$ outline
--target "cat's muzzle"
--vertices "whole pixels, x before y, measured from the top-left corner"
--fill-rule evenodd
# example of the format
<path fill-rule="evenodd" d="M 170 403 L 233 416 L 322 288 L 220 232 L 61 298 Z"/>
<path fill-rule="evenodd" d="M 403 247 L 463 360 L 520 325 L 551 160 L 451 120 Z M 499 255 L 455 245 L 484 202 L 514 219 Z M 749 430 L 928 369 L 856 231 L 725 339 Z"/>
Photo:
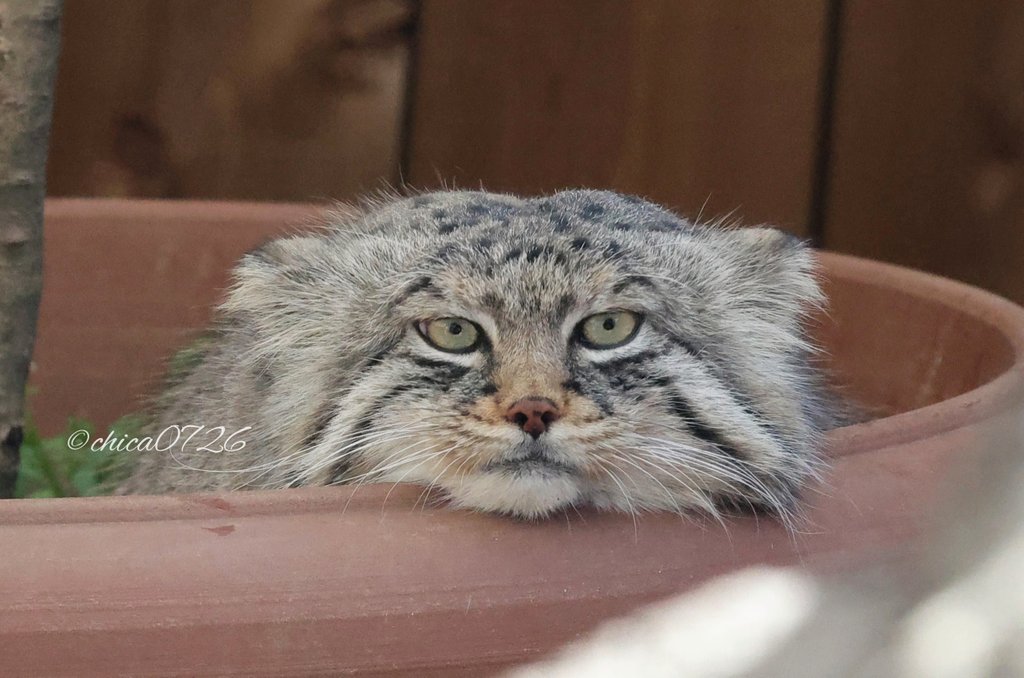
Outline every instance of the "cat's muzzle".
<path fill-rule="evenodd" d="M 577 474 L 579 470 L 564 461 L 563 456 L 555 450 L 544 440 L 530 440 L 517 445 L 507 454 L 489 463 L 483 468 L 483 472 L 509 472 L 517 474 Z"/>

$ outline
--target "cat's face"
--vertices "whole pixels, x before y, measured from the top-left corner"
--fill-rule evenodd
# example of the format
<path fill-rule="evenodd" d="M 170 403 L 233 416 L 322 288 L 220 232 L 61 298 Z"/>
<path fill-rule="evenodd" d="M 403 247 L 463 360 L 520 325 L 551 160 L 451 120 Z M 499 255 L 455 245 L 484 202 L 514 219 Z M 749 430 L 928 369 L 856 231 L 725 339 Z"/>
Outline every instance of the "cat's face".
<path fill-rule="evenodd" d="M 309 330 L 342 368 L 319 408 L 295 473 L 300 483 L 412 481 L 439 489 L 461 506 L 531 517 L 582 504 L 627 510 L 704 508 L 713 511 L 722 501 L 756 505 L 784 514 L 814 465 L 817 428 L 812 420 L 814 378 L 806 364 L 801 315 L 818 296 L 806 250 L 778 232 L 762 229 L 728 232 L 694 226 L 648 203 L 607 193 L 573 192 L 530 201 L 481 193 L 429 194 L 382 207 L 360 223 L 358 234 L 272 245 L 259 261 L 260 275 L 267 279 L 268 264 L 290 284 L 277 290 L 277 303 L 295 303 L 295 323 L 319 323 Z M 304 295 L 297 294 L 296 280 L 310 286 Z"/>

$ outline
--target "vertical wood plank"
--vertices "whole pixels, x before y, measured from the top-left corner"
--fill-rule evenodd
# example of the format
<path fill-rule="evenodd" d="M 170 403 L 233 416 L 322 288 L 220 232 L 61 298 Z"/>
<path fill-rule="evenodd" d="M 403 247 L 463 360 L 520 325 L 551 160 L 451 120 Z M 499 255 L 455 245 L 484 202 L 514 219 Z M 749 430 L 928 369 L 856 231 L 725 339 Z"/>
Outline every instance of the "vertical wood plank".
<path fill-rule="evenodd" d="M 400 132 L 409 53 L 408 42 L 412 0 L 294 0 L 290 2 L 214 0 L 67 0 L 49 176 L 50 195 L 84 195 L 298 200 L 347 197 L 379 187 L 381 180 L 397 181 Z"/>
<path fill-rule="evenodd" d="M 825 12 L 825 2 L 743 3 L 661 0 L 571 0 L 551 3 L 544 0 L 426 0 L 423 8 L 406 180 L 417 186 L 434 186 L 443 181 L 465 186 L 531 193 L 573 186 L 607 187 L 642 194 L 691 214 L 720 214 L 734 209 L 746 221 L 776 223 L 805 234 L 815 147 Z"/>
<path fill-rule="evenodd" d="M 847 0 L 843 25 L 843 48 L 840 56 L 831 185 L 825 243 L 829 248 L 922 268 L 971 282 L 1024 302 L 1024 38 L 1024 4 L 1011 0 L 972 3 L 882 2 Z"/>

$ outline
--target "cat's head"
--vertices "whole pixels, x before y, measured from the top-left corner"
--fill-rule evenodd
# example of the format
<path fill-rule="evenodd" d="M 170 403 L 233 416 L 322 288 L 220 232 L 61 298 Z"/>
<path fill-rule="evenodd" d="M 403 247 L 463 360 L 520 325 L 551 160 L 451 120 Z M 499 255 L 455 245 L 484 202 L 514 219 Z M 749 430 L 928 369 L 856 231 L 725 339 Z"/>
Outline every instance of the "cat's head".
<path fill-rule="evenodd" d="M 476 192 L 433 193 L 389 201 L 344 218 L 327 234 L 275 241 L 244 260 L 224 311 L 253 338 L 240 360 L 257 364 L 268 375 L 267 402 L 297 433 L 284 451 L 294 485 L 352 481 L 414 482 L 442 489 L 457 505 L 524 516 L 540 516 L 576 504 L 628 510 L 704 508 L 713 511 L 724 503 L 758 506 L 785 515 L 815 466 L 820 433 L 818 387 L 802 322 L 807 311 L 821 301 L 809 250 L 799 241 L 771 228 L 725 229 L 694 225 L 647 201 L 606 192 L 574 191 L 532 199 Z"/>

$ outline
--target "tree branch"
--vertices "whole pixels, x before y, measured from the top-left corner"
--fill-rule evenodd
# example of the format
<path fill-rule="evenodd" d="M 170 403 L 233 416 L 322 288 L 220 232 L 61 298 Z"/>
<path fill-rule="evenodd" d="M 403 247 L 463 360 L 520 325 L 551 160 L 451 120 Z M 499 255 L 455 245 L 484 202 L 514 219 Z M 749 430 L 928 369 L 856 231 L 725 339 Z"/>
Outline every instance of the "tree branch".
<path fill-rule="evenodd" d="M 0 499 L 12 496 L 18 469 L 25 414 L 24 395 L 33 348 L 42 281 L 42 256 L 43 200 L 45 193 L 45 170 L 59 42 L 60 0 L 8 0 L 0 2 Z"/>

